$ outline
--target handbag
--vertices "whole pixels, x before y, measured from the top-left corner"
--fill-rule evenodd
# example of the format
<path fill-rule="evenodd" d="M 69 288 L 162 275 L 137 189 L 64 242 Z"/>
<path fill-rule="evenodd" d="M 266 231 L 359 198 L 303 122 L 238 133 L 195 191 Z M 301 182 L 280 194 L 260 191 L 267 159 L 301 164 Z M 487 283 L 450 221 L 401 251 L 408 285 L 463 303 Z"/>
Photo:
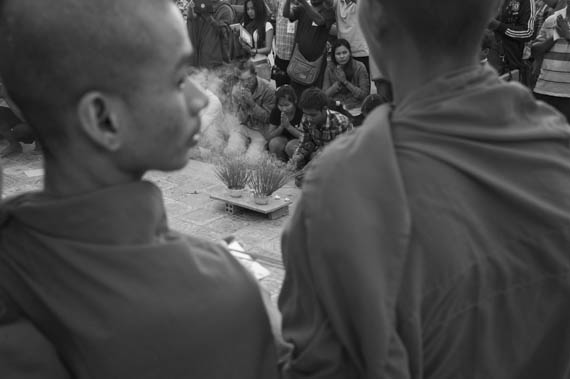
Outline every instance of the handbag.
<path fill-rule="evenodd" d="M 296 43 L 287 69 L 287 73 L 291 80 L 299 84 L 306 86 L 311 86 L 317 81 L 322 65 L 324 57 L 323 53 L 314 61 L 309 61 L 302 55 Z"/>

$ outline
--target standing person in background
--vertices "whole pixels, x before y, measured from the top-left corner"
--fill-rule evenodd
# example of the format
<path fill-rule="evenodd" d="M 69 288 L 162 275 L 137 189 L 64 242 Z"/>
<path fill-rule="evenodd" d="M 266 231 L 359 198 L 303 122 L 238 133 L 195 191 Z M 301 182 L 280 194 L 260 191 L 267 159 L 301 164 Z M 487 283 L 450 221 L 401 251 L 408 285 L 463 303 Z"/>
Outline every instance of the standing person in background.
<path fill-rule="evenodd" d="M 323 89 L 326 94 L 331 100 L 340 101 L 345 108 L 350 111 L 358 109 L 355 115 L 360 114 L 360 107 L 364 98 L 370 94 L 370 79 L 365 66 L 361 61 L 357 60 L 352 57 L 351 46 L 345 39 L 338 39 L 333 42 L 331 49 L 331 59 L 328 63 L 325 71 L 323 83 Z"/>
<path fill-rule="evenodd" d="M 498 73 L 503 74 L 515 69 L 519 70 L 522 83 L 528 86 L 530 83 L 530 69 L 527 63 L 523 59 L 524 48 L 526 42 L 530 41 L 534 33 L 534 22 L 536 15 L 535 4 L 535 0 L 505 0 L 497 17 L 491 20 L 488 27 L 495 32 L 499 50 L 503 60 L 501 69 Z"/>
<path fill-rule="evenodd" d="M 211 69 L 227 63 L 231 60 L 231 46 L 230 42 L 231 30 L 230 25 L 235 22 L 235 12 L 231 5 L 224 0 L 192 0 L 188 9 L 187 26 L 188 32 L 191 42 L 195 48 L 195 52 L 192 57 L 192 66 Z"/>
<path fill-rule="evenodd" d="M 536 38 L 542 27 L 546 19 L 554 13 L 554 11 L 558 10 L 565 7 L 565 0 L 535 0 L 535 8 L 536 14 L 534 28 L 534 32 L 533 37 Z"/>
<path fill-rule="evenodd" d="M 342 137 L 327 146 L 306 172 L 301 197 L 284 231 L 282 249 L 286 273 L 278 303 L 283 315 L 283 338 L 295 347 L 282 364 L 283 378 L 437 379 L 442 378 L 567 379 L 570 372 L 570 127 L 562 115 L 540 101 L 536 102 L 528 88 L 499 80 L 496 70 L 480 64 L 480 46 L 483 33 L 500 0 L 363 0 L 359 18 L 373 59 L 394 83 L 394 107 L 379 106 L 350 137 Z"/>
<path fill-rule="evenodd" d="M 269 21 L 269 15 L 264 0 L 247 0 L 245 3 L 245 10 L 242 25 L 252 37 L 252 41 L 253 45 L 249 45 L 244 41 L 240 39 L 243 47 L 250 53 L 251 59 L 256 66 L 257 76 L 266 80 L 270 80 L 271 76 L 271 65 L 269 62 L 268 57 L 272 50 L 274 31 L 273 25 Z"/>
<path fill-rule="evenodd" d="M 285 0 L 283 11 L 283 15 L 293 22 L 298 20 L 295 42 L 298 46 L 300 53 L 309 61 L 314 61 L 326 54 L 325 50 L 331 27 L 335 21 L 335 16 L 334 9 L 331 4 L 327 4 L 324 0 L 311 0 L 310 4 L 307 0 L 299 0 L 297 5 L 291 8 L 291 0 Z M 316 82 L 309 86 L 302 85 L 293 81 L 291 83 L 299 98 L 304 90 L 312 86 L 321 87 L 327 60 L 323 60 Z"/>
<path fill-rule="evenodd" d="M 534 90 L 535 97 L 539 100 L 544 101 L 560 111 L 565 116 L 567 120 L 570 120 L 570 30 L 567 11 L 570 0 L 565 0 L 566 6 L 547 18 L 542 27 L 538 37 L 532 45 L 533 53 L 537 56 L 543 57 L 540 72 Z"/>
<path fill-rule="evenodd" d="M 360 6 L 360 0 L 338 0 L 336 6 L 336 18 L 337 36 L 338 38 L 347 40 L 350 44 L 353 58 L 363 63 L 370 77 L 369 49 L 361 30 L 358 18 L 358 10 Z"/>
<path fill-rule="evenodd" d="M 286 17 L 283 14 L 284 7 L 286 0 L 277 0 L 276 27 L 275 50 L 275 65 L 278 69 L 274 71 L 280 76 L 272 78 L 276 81 L 276 86 L 279 87 L 284 84 L 290 84 L 290 79 L 287 74 L 287 69 L 291 55 L 293 51 L 295 35 L 297 26 L 297 22 L 292 22 Z"/>
<path fill-rule="evenodd" d="M 531 52 L 530 60 L 531 60 L 530 88 L 534 89 L 541 69 L 543 56 L 537 54 L 538 50 L 532 51 L 532 46 L 538 37 L 544 23 L 546 19 L 552 15 L 556 11 L 565 7 L 565 0 L 536 0 L 535 6 L 536 10 L 535 27 L 535 31 L 533 37 L 535 39 L 527 43 L 527 45 Z"/>

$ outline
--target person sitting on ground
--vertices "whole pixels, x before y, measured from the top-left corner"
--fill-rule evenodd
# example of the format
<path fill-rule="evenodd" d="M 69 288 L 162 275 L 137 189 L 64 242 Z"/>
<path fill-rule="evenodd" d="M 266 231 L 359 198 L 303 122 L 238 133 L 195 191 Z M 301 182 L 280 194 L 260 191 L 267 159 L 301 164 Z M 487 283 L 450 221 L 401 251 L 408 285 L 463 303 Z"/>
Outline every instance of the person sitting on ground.
<path fill-rule="evenodd" d="M 294 89 L 289 85 L 283 85 L 277 89 L 275 94 L 276 100 L 276 104 L 271 113 L 269 121 L 270 125 L 270 132 L 271 137 L 268 144 L 269 152 L 273 154 L 278 158 L 284 161 L 288 161 L 293 155 L 299 144 L 299 140 L 302 135 L 300 124 L 302 119 L 303 113 L 297 104 L 297 98 Z"/>
<path fill-rule="evenodd" d="M 22 117 L 16 106 L 10 101 L 8 96 L 1 81 L 0 82 L 0 136 L 4 138 L 9 144 L 0 153 L 0 157 L 5 158 L 13 156 L 22 153 L 23 149 L 21 143 L 30 144 L 36 142 L 36 145 L 34 151 L 39 152 L 40 150 L 39 143 L 35 140 L 33 132 L 29 126 L 24 122 Z"/>
<path fill-rule="evenodd" d="M 329 100 L 326 94 L 319 88 L 313 87 L 304 91 L 299 102 L 299 106 L 303 112 L 303 116 L 301 124 L 302 135 L 298 146 L 291 159 L 291 164 L 293 168 L 298 169 L 302 168 L 317 155 L 322 152 L 323 148 L 338 136 L 352 130 L 353 126 L 348 117 L 328 108 Z"/>
<path fill-rule="evenodd" d="M 267 80 L 271 80 L 271 65 L 269 62 L 268 57 L 272 50 L 274 32 L 273 27 L 269 20 L 268 10 L 264 0 L 247 0 L 245 3 L 245 9 L 244 18 L 242 24 L 251 37 L 252 46 L 241 38 L 240 39 L 243 48 L 250 53 L 252 60 L 256 65 L 257 76 Z"/>
<path fill-rule="evenodd" d="M 528 88 L 500 80 L 495 69 L 480 64 L 479 55 L 483 31 L 502 0 L 363 0 L 359 18 L 373 59 L 394 85 L 394 106 L 379 106 L 350 137 L 334 140 L 306 172 L 302 193 L 281 239 L 286 273 L 279 299 L 284 338 L 295 347 L 282 363 L 282 378 L 316 378 L 417 379 L 460 378 L 567 379 L 570 372 L 570 251 L 570 126 L 560 113 L 534 98 Z"/>
<path fill-rule="evenodd" d="M 258 283 L 222 244 L 175 232 L 169 228 L 162 195 L 157 186 L 141 179 L 148 170 L 172 171 L 185 167 L 188 153 L 199 137 L 201 111 L 207 104 L 207 97 L 188 78 L 188 64 L 193 51 L 180 12 L 172 0 L 60 0 L 54 8 L 49 0 L 1 0 L 0 7 L 0 74 L 9 93 L 42 143 L 45 175 L 44 188 L 3 202 L 0 213 L 0 371 L 2 378 L 82 379 L 93 378 L 277 378 L 275 343 Z"/>
<path fill-rule="evenodd" d="M 360 113 L 360 107 L 364 98 L 370 94 L 370 79 L 365 66 L 363 63 L 352 58 L 351 53 L 350 44 L 344 39 L 338 39 L 332 43 L 331 52 L 331 60 L 328 64 L 324 76 L 323 85 L 323 89 L 329 98 L 336 101 L 340 101 L 349 110 L 359 109 L 355 115 Z"/>
<path fill-rule="evenodd" d="M 235 125 L 230 125 L 228 143 L 225 150 L 227 156 L 245 154 L 247 162 L 254 163 L 261 158 L 266 149 L 269 127 L 269 117 L 275 103 L 275 90 L 268 81 L 257 76 L 255 64 L 250 60 L 243 60 L 238 63 L 237 68 L 239 72 L 239 82 L 232 88 L 232 99 L 239 123 Z"/>

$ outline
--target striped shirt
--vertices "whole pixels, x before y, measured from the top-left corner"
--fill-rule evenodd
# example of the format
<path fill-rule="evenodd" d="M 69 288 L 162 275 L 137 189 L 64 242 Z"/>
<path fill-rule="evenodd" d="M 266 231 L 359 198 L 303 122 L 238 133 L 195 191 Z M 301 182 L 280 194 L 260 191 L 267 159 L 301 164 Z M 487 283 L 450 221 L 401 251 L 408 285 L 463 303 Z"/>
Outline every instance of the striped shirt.
<path fill-rule="evenodd" d="M 536 15 L 535 0 L 506 0 L 504 4 L 498 19 L 501 23 L 497 29 L 497 31 L 508 37 L 518 40 L 530 40 L 534 33 L 534 23 Z"/>
<path fill-rule="evenodd" d="M 548 52 L 544 56 L 539 77 L 535 87 L 534 92 L 541 94 L 558 97 L 570 98 L 570 42 L 563 38 L 559 38 Z M 536 40 L 541 42 L 553 37 L 556 26 L 556 18 L 560 15 L 565 16 L 567 8 L 563 8 L 546 19 Z"/>

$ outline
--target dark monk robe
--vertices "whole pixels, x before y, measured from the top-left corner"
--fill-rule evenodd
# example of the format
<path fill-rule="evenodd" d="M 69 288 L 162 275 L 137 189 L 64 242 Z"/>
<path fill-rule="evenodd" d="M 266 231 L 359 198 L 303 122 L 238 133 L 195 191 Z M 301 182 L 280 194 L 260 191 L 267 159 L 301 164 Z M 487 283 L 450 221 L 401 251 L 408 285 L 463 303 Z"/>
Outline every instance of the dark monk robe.
<path fill-rule="evenodd" d="M 53 198 L 41 193 L 27 194 L 4 203 L 0 217 L 0 285 L 15 303 L 10 305 L 4 293 L 4 307 L 12 310 L 5 313 L 10 322 L 0 323 L 0 337 L 9 335 L 11 344 L 21 344 L 22 350 L 30 355 L 28 362 L 17 363 L 1 353 L 4 341 L 0 339 L 0 378 L 64 378 L 63 367 L 75 378 L 156 378 L 167 379 L 184 378 L 263 379 L 276 377 L 276 355 L 268 320 L 256 282 L 221 245 L 169 231 L 160 191 L 149 182 L 138 182 L 65 198 Z M 23 372 L 43 369 L 44 374 L 26 376 Z M 44 355 L 29 351 L 31 341 Z M 11 376 L 7 369 L 21 370 Z M 19 327 L 21 340 L 14 337 Z M 16 316 L 15 305 L 22 315 Z"/>

